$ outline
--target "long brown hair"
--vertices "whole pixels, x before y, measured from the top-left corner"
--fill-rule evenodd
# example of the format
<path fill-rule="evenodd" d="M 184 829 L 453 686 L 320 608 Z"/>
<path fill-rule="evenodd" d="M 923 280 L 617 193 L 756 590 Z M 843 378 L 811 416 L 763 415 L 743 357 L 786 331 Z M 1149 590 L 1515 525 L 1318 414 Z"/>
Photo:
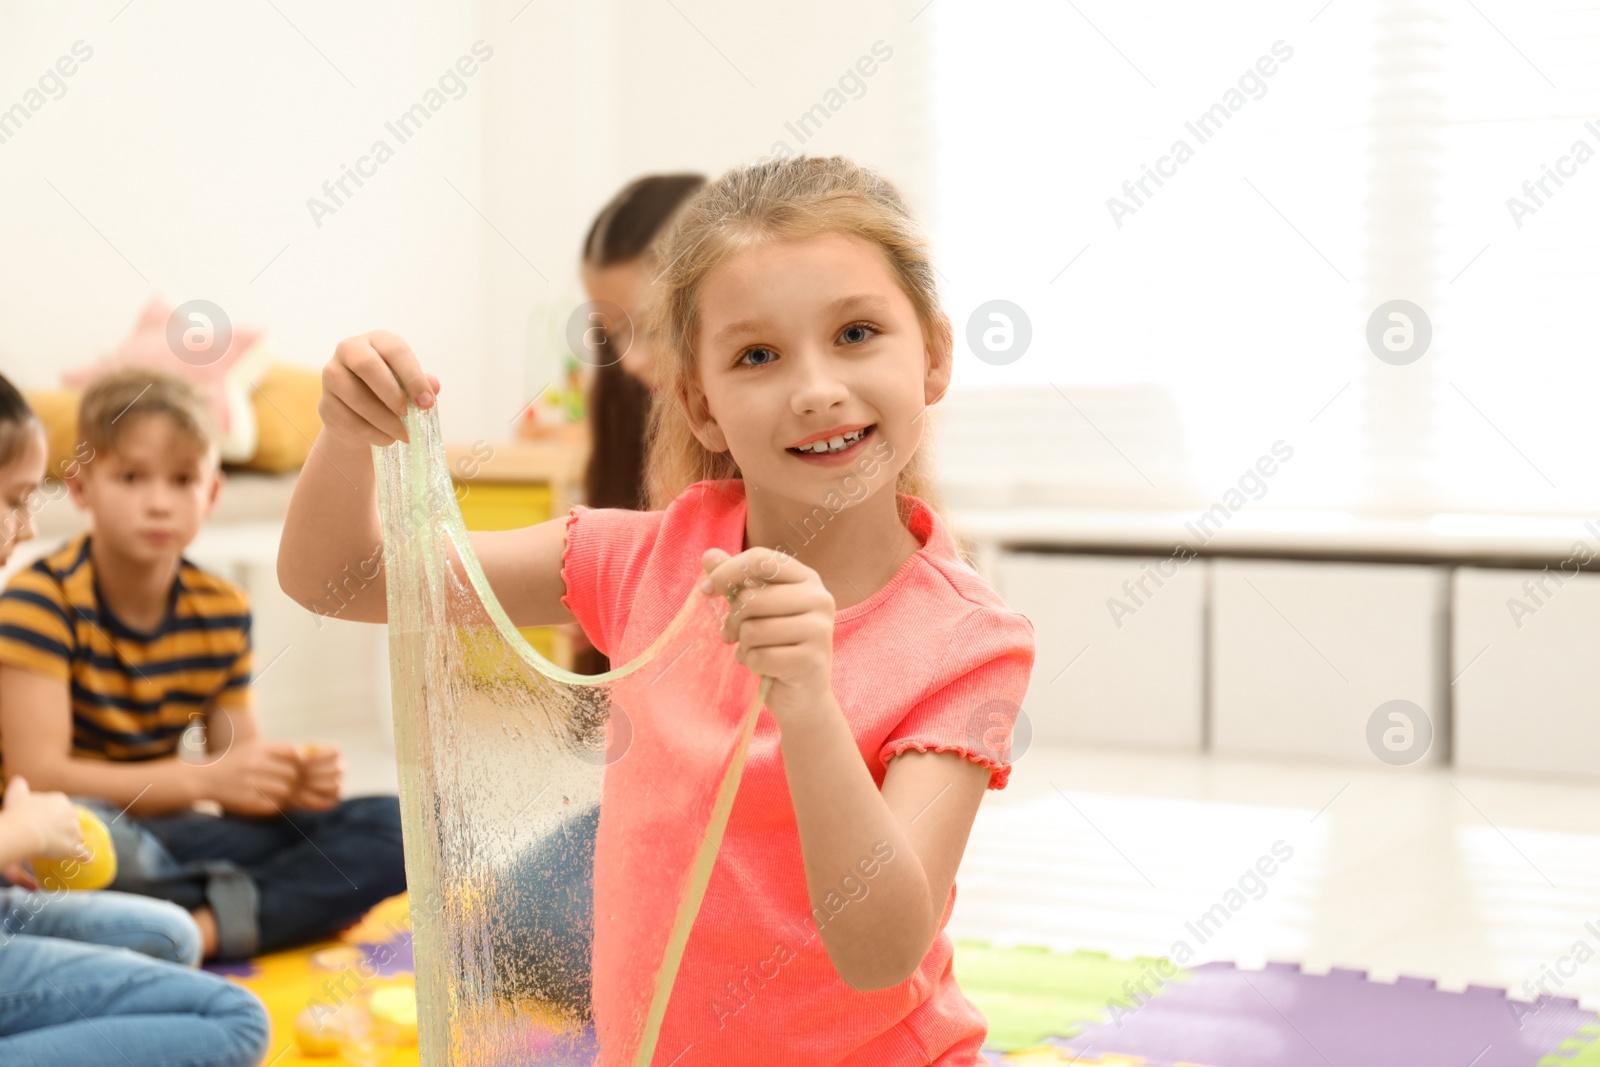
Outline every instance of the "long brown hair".
<path fill-rule="evenodd" d="M 733 168 L 704 188 L 680 210 L 658 243 L 657 255 L 666 265 L 652 288 L 651 329 L 660 338 L 654 354 L 660 396 L 651 409 L 645 495 L 650 509 L 664 509 L 687 487 L 699 481 L 742 477 L 730 453 L 709 451 L 693 433 L 687 413 L 687 384 L 698 372 L 694 342 L 699 330 L 702 287 L 714 269 L 742 250 L 764 242 L 798 240 L 833 232 L 861 238 L 880 246 L 940 359 L 953 359 L 949 321 L 942 309 L 927 238 L 894 186 L 881 175 L 846 158 L 801 156 Z M 921 444 L 897 477 L 896 493 L 917 497 L 948 521 L 931 466 L 932 413 Z"/>
<path fill-rule="evenodd" d="M 584 477 L 585 503 L 594 507 L 615 507 L 637 510 L 645 506 L 643 476 L 645 461 L 645 437 L 651 403 L 650 390 L 617 362 L 596 368 L 588 398 L 591 450 Z M 652 270 L 651 244 L 676 210 L 707 180 L 700 174 L 643 175 L 618 192 L 596 217 L 583 243 L 583 262 L 600 269 L 638 260 L 646 271 Z"/>
<path fill-rule="evenodd" d="M 31 433 L 37 433 L 42 424 L 23 395 L 4 375 L 0 375 L 0 467 L 8 465 L 20 455 L 28 444 Z"/>

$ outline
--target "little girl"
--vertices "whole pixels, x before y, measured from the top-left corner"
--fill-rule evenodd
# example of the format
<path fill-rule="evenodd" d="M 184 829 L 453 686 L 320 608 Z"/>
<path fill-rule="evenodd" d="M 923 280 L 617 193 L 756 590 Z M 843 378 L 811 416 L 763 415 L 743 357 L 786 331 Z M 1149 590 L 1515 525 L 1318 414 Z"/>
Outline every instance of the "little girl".
<path fill-rule="evenodd" d="M 38 887 L 21 862 L 29 858 L 82 858 L 82 835 L 74 805 L 60 792 L 32 792 L 23 777 L 11 775 L 0 808 L 0 1063 L 9 1065 L 115 1063 L 139 1067 L 181 1063 L 204 1067 L 250 1067 L 264 1059 L 269 1023 L 263 1006 L 249 990 L 195 969 L 201 958 L 201 934 L 190 914 L 172 903 L 118 892 L 80 892 Z M 34 537 L 33 516 L 48 463 L 44 429 L 16 387 L 0 376 L 0 565 L 5 563 L 17 545 Z"/>
<path fill-rule="evenodd" d="M 897 192 L 881 177 L 844 159 L 803 157 L 735 169 L 703 188 L 676 216 L 658 256 L 667 266 L 654 284 L 655 379 L 648 463 L 649 512 L 575 506 L 565 516 L 521 530 L 473 534 L 472 546 L 509 619 L 518 626 L 577 622 L 615 665 L 643 653 L 680 606 L 690 577 L 733 604 L 722 633 L 746 668 L 772 680 L 716 864 L 679 970 L 658 1046 L 658 1064 L 978 1065 L 987 1024 L 954 983 L 946 924 L 954 902 L 954 878 L 983 790 L 1005 786 L 1007 747 L 994 748 L 997 724 L 1008 730 L 1023 699 L 1034 657 L 1033 628 L 964 563 L 935 503 L 922 417 L 950 383 L 953 343 L 924 239 Z M 279 554 L 281 584 L 308 606 L 346 560 L 366 557 L 379 533 L 369 447 L 399 439 L 407 400 L 430 407 L 440 388 L 400 337 L 381 331 L 342 341 L 324 372 L 323 431 L 295 490 Z M 345 616 L 382 621 L 383 588 L 374 583 Z"/>

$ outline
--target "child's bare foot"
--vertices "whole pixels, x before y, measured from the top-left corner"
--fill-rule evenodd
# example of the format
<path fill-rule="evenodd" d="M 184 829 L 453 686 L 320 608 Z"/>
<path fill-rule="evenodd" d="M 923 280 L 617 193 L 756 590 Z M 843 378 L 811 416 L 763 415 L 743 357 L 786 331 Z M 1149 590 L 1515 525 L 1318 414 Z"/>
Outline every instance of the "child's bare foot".
<path fill-rule="evenodd" d="M 202 941 L 202 960 L 208 960 L 215 955 L 218 945 L 218 931 L 214 915 L 209 907 L 203 907 L 193 912 L 192 916 L 200 930 Z"/>

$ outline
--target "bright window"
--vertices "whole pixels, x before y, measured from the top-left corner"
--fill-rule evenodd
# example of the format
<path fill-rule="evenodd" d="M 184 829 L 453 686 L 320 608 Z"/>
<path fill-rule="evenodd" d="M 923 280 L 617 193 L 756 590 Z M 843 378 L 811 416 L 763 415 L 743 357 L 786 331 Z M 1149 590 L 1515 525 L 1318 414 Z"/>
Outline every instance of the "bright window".
<path fill-rule="evenodd" d="M 948 464 L 1028 483 L 1027 498 L 1083 499 L 1072 483 L 1083 478 L 1150 504 L 1210 497 L 1280 438 L 1296 449 L 1273 502 L 1423 510 L 1600 510 L 1600 478 L 1588 473 L 1596 339 L 1589 322 L 1600 241 L 1600 158 L 1577 163 L 1576 141 L 1600 150 L 1600 6 L 1496 0 L 1119 5 L 1103 2 L 933 4 L 938 195 L 932 225 L 959 350 Z M 1379 360 L 1365 338 L 1373 310 L 1396 298 L 1420 305 L 1433 331 L 1429 350 L 1410 364 Z M 972 312 L 996 298 L 1018 305 L 1032 327 L 1029 351 L 1013 363 L 984 362 L 964 342 Z M 1517 228 L 1505 202 L 1548 166 L 1571 172 Z M 1014 427 L 1055 422 L 1030 451 Z M 1398 346 L 1421 325 L 1385 318 Z"/>

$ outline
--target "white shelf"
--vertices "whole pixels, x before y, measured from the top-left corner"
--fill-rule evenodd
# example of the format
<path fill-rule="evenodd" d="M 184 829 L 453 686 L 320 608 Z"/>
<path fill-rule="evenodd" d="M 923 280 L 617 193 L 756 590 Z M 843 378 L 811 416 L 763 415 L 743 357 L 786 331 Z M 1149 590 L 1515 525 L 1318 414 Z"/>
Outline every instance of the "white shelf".
<path fill-rule="evenodd" d="M 1028 545 L 1080 550 L 1155 552 L 1169 553 L 1180 543 L 1206 556 L 1235 554 L 1301 556 L 1337 559 L 1409 559 L 1428 562 L 1460 562 L 1489 560 L 1540 565 L 1569 558 L 1575 541 L 1587 541 L 1593 554 L 1600 556 L 1600 523 L 1587 516 L 1540 516 L 1478 514 L 1386 515 L 1330 510 L 1252 510 L 1248 505 L 1208 531 L 1197 524 L 1203 512 L 1077 508 L 1006 509 L 951 509 L 952 529 L 983 548 Z"/>

